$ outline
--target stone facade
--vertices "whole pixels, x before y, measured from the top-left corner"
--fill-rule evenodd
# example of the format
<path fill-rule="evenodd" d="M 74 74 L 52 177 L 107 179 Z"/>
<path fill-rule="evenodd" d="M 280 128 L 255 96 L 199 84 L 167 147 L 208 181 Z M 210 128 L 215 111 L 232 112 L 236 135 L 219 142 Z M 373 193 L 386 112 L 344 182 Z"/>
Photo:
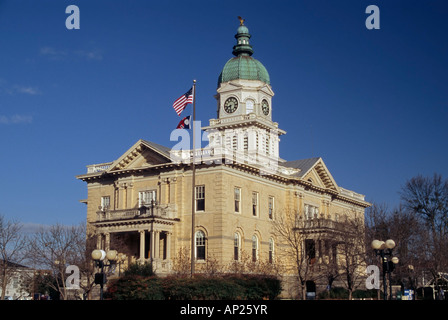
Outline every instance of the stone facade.
<path fill-rule="evenodd" d="M 335 233 L 345 221 L 353 221 L 355 217 L 363 219 L 365 208 L 369 206 L 361 194 L 339 187 L 331 175 L 322 158 L 316 158 L 288 161 L 279 158 L 279 137 L 285 133 L 272 119 L 272 98 L 274 94 L 270 84 L 258 79 L 235 79 L 220 83 L 217 92 L 217 119 L 210 119 L 210 125 L 201 129 L 209 132 L 210 145 L 197 151 L 195 166 L 195 189 L 192 188 L 191 150 L 175 150 L 144 140 L 139 140 L 116 161 L 88 166 L 87 173 L 76 177 L 87 183 L 87 233 L 95 238 L 97 249 L 116 249 L 127 255 L 123 267 L 135 261 L 151 261 L 156 272 L 163 275 L 177 272 L 175 262 L 182 251 L 191 253 L 192 215 L 194 210 L 194 238 L 195 271 L 204 273 L 211 261 L 223 271 L 229 272 L 231 267 L 242 263 L 246 259 L 254 266 L 261 264 L 283 267 L 274 268 L 284 276 L 294 278 L 297 273 L 286 236 L 279 230 L 291 221 L 290 231 L 303 234 L 303 248 L 302 253 L 320 261 L 330 254 L 324 242 L 335 238 Z"/>

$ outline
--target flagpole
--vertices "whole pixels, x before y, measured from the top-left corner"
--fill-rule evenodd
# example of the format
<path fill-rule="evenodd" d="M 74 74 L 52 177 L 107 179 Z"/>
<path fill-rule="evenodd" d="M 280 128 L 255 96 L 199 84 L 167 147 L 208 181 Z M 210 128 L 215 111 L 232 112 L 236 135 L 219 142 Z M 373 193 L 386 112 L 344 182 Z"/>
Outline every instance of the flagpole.
<path fill-rule="evenodd" d="M 193 133 L 192 135 L 193 139 L 192 144 L 192 211 L 191 240 L 191 277 L 193 277 L 195 269 L 195 112 L 196 90 L 196 80 L 193 80 L 193 122 L 192 129 Z"/>

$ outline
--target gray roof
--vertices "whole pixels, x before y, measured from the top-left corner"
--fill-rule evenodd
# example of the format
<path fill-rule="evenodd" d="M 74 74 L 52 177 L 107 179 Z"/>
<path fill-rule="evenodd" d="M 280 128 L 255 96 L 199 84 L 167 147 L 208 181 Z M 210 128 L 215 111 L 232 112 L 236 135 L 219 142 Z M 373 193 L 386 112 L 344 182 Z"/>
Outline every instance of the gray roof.
<path fill-rule="evenodd" d="M 300 169 L 300 171 L 298 174 L 299 177 L 303 177 L 303 175 L 309 171 L 316 163 L 320 158 L 321 157 L 315 157 L 313 158 L 305 159 L 289 161 L 282 163 L 282 166 L 298 169 Z"/>
<path fill-rule="evenodd" d="M 8 265 L 8 267 L 13 268 L 24 268 L 29 269 L 29 267 L 16 263 L 2 259 L 0 262 L 0 265 Z"/>
<path fill-rule="evenodd" d="M 158 151 L 159 152 L 168 158 L 170 158 L 170 153 L 171 149 L 162 145 L 150 141 L 144 140 L 142 140 L 142 141 Z"/>

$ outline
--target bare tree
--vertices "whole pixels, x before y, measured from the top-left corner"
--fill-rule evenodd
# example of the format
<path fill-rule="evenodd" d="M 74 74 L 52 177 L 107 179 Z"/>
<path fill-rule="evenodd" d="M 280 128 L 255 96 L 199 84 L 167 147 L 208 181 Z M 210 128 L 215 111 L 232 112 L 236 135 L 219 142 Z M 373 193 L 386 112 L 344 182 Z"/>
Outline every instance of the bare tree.
<path fill-rule="evenodd" d="M 91 254 L 94 249 L 96 249 L 96 245 L 93 240 L 94 236 L 92 235 L 86 235 L 85 230 L 85 226 L 86 225 L 82 224 L 76 227 L 80 233 L 76 238 L 75 236 L 76 242 L 74 245 L 75 251 L 79 253 L 77 257 L 77 265 L 80 271 L 81 280 L 84 279 L 84 281 L 80 281 L 80 287 L 83 293 L 83 298 L 87 300 L 91 300 L 91 294 L 92 290 L 95 285 L 94 280 L 94 275 L 95 271 L 94 264 L 91 258 Z"/>
<path fill-rule="evenodd" d="M 276 219 L 273 224 L 274 233 L 276 234 L 280 243 L 277 247 L 278 254 L 280 260 L 284 261 L 284 268 L 289 269 L 297 276 L 300 292 L 301 299 L 306 299 L 306 282 L 311 279 L 314 272 L 315 256 L 312 251 L 312 247 L 307 254 L 306 241 L 310 237 L 304 232 L 307 227 L 305 218 L 298 213 L 291 210 L 286 210 L 285 212 L 276 215 Z"/>
<path fill-rule="evenodd" d="M 86 244 L 85 228 L 83 225 L 75 226 L 65 226 L 57 224 L 48 228 L 40 228 L 32 237 L 31 241 L 29 242 L 28 255 L 35 265 L 43 269 L 49 270 L 53 275 L 54 282 L 48 284 L 59 293 L 62 300 L 68 299 L 68 289 L 66 279 L 70 274 L 65 273 L 68 265 L 79 267 L 85 265 L 86 261 Z"/>
<path fill-rule="evenodd" d="M 431 268 L 430 257 L 433 255 L 429 249 L 429 231 L 424 226 L 420 217 L 410 210 L 402 206 L 390 210 L 387 206 L 374 204 L 366 213 L 366 247 L 369 248 L 371 243 L 374 239 L 384 240 L 391 239 L 395 240 L 396 246 L 393 251 L 400 261 L 392 274 L 392 281 L 405 287 L 415 289 L 417 286 L 417 275 Z M 372 249 L 367 251 L 368 264 L 381 264 Z"/>
<path fill-rule="evenodd" d="M 4 216 L 0 215 L 0 277 L 1 295 L 0 299 L 3 300 L 5 295 L 7 285 L 18 270 L 17 265 L 21 263 L 24 259 L 24 250 L 26 243 L 26 237 L 20 232 L 22 225 L 16 221 L 9 221 L 4 218 Z"/>
<path fill-rule="evenodd" d="M 443 181 L 441 175 L 435 173 L 432 178 L 419 175 L 408 180 L 402 188 L 401 191 L 401 197 L 404 206 L 420 216 L 425 222 L 431 232 L 433 238 L 439 238 L 446 235 L 448 231 L 448 180 Z"/>
<path fill-rule="evenodd" d="M 343 223 L 338 224 L 338 230 L 337 237 L 338 265 L 341 269 L 342 273 L 341 279 L 349 293 L 349 299 L 351 300 L 354 289 L 355 290 L 365 283 L 366 276 L 365 272 L 366 264 L 365 238 L 364 215 L 352 211 Z"/>
<path fill-rule="evenodd" d="M 191 261 L 190 256 L 189 249 L 185 247 L 181 247 L 178 251 L 177 255 L 174 257 L 172 271 L 178 276 L 185 276 L 189 274 L 191 270 Z"/>
<path fill-rule="evenodd" d="M 421 175 L 412 178 L 405 183 L 401 190 L 401 198 L 404 208 L 424 222 L 425 232 L 420 233 L 419 246 L 418 250 L 420 262 L 424 262 L 426 270 L 430 270 L 435 280 L 441 272 L 445 272 L 448 268 L 448 180 L 443 180 L 440 174 L 435 174 L 431 177 L 425 177 Z"/>
<path fill-rule="evenodd" d="M 253 256 L 249 254 L 245 250 L 241 250 L 241 252 L 239 260 L 232 260 L 225 266 L 221 269 L 226 273 L 241 274 L 250 274 L 267 275 L 279 277 L 284 269 L 282 263 L 278 257 L 276 256 L 269 259 L 259 259 L 254 262 Z"/>

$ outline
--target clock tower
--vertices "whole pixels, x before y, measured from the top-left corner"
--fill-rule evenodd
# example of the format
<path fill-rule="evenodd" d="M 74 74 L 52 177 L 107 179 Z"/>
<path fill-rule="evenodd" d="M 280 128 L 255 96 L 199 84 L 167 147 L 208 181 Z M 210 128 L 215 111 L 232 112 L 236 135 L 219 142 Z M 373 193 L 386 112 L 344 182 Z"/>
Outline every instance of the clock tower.
<path fill-rule="evenodd" d="M 240 19 L 240 25 L 235 36 L 236 40 L 232 53 L 234 57 L 227 61 L 219 75 L 217 93 L 215 97 L 217 101 L 217 119 L 210 119 L 210 124 L 202 129 L 209 132 L 209 146 L 215 149 L 221 147 L 227 155 L 230 151 L 236 160 L 265 167 L 274 166 L 283 161 L 279 157 L 279 136 L 287 132 L 278 128 L 278 124 L 272 121 L 272 98 L 274 94 L 271 87 L 269 73 L 261 62 L 252 57 L 253 51 L 249 41 L 251 37 L 248 29 L 244 24 L 244 20 Z"/>

